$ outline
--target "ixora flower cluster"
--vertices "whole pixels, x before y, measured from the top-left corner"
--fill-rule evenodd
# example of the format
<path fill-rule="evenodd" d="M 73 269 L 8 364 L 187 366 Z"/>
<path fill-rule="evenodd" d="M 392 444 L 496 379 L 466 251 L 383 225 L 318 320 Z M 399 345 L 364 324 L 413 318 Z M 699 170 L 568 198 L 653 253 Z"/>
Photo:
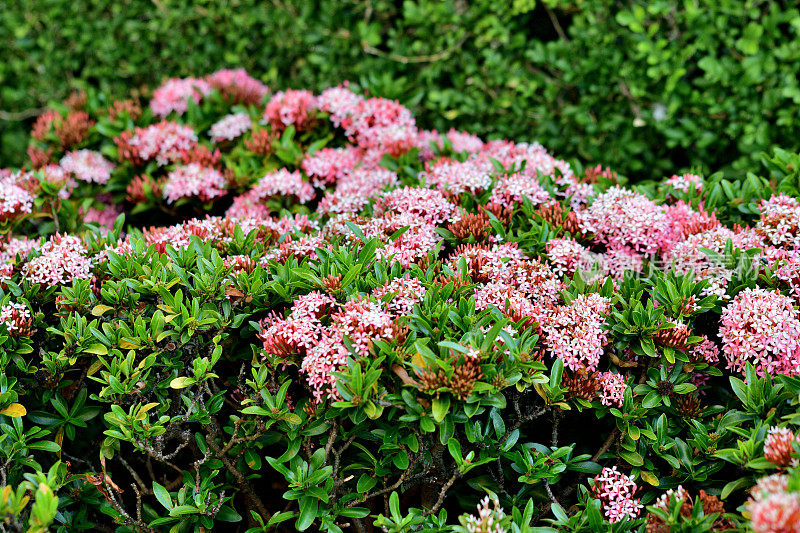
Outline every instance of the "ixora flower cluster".
<path fill-rule="evenodd" d="M 800 209 L 793 165 L 771 162 L 772 175 L 737 188 L 718 175 L 679 174 L 658 183 L 631 185 L 610 169 L 557 159 L 538 143 L 482 139 L 466 132 L 426 130 L 405 106 L 345 84 L 318 92 L 302 89 L 275 91 L 242 70 L 222 70 L 206 76 L 167 80 L 145 101 L 81 93 L 45 112 L 34 124 L 28 169 L 0 169 L 0 520 L 19 529 L 213 530 L 233 521 L 241 531 L 321 530 L 554 531 L 796 531 L 800 521 L 797 410 L 800 394 Z"/>

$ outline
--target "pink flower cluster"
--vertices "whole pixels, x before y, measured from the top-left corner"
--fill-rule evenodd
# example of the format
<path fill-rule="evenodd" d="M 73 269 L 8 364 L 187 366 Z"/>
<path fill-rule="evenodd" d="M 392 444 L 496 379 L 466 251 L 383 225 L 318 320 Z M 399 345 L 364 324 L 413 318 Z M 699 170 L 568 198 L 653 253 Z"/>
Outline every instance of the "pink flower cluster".
<path fill-rule="evenodd" d="M 497 245 L 487 248 L 476 246 L 463 248 L 449 258 L 447 264 L 453 272 L 460 273 L 460 264 L 466 265 L 466 270 L 478 284 L 475 293 L 475 302 L 477 310 L 495 307 L 515 321 L 524 320 L 530 325 L 532 321 L 542 323 L 549 319 L 551 311 L 564 287 L 554 271 L 541 261 L 523 259 L 523 255 L 515 243 Z"/>
<path fill-rule="evenodd" d="M 313 93 L 307 90 L 294 90 L 290 90 L 278 92 L 272 96 L 265 109 L 262 120 L 262 124 L 270 124 L 274 129 L 282 130 L 292 124 L 296 129 L 301 130 L 311 125 L 318 107 L 317 100 Z"/>
<path fill-rule="evenodd" d="M 10 335 L 14 336 L 28 333 L 30 329 L 31 319 L 31 311 L 24 303 L 16 302 L 11 302 L 0 307 L 0 323 L 5 325 Z"/>
<path fill-rule="evenodd" d="M 631 477 L 617 471 L 616 467 L 604 467 L 601 473 L 595 477 L 592 492 L 593 497 L 600 500 L 602 510 L 605 516 L 612 524 L 625 519 L 636 519 L 643 508 L 639 499 L 634 497 L 638 487 Z"/>
<path fill-rule="evenodd" d="M 295 354 L 304 354 L 319 343 L 323 330 L 321 318 L 335 308 L 336 300 L 316 291 L 295 299 L 293 310 L 287 318 L 273 314 L 261 322 L 262 330 L 261 337 L 264 350 L 272 354 L 287 358 Z"/>
<path fill-rule="evenodd" d="M 346 336 L 352 341 L 355 352 L 362 356 L 367 356 L 369 348 L 373 340 L 391 338 L 394 333 L 392 316 L 378 304 L 366 298 L 361 298 L 348 301 L 339 312 L 332 317 L 332 329 L 337 335 Z"/>
<path fill-rule="evenodd" d="M 703 180 L 700 176 L 689 173 L 679 175 L 674 175 L 664 182 L 665 185 L 671 187 L 675 190 L 685 193 L 702 191 L 703 187 Z"/>
<path fill-rule="evenodd" d="M 764 455 L 767 460 L 781 467 L 792 466 L 798 466 L 798 458 L 792 457 L 795 453 L 795 443 L 800 444 L 800 437 L 796 436 L 789 428 L 783 427 L 771 427 L 764 442 Z"/>
<path fill-rule="evenodd" d="M 394 186 L 399 182 L 396 173 L 385 168 L 369 168 L 359 167 L 351 172 L 340 175 L 335 188 L 327 191 L 319 203 L 318 210 L 322 213 L 332 214 L 357 213 L 372 199 L 378 196 L 385 188 Z"/>
<path fill-rule="evenodd" d="M 199 103 L 203 97 L 211 91 L 211 87 L 208 82 L 202 79 L 188 77 L 190 78 L 173 78 L 169 79 L 153 92 L 153 96 L 150 102 L 150 107 L 154 114 L 161 117 L 165 117 L 174 111 L 178 115 L 185 113 L 188 107 L 188 99 L 192 99 L 195 103 Z"/>
<path fill-rule="evenodd" d="M 55 235 L 42 246 L 40 255 L 31 259 L 23 265 L 22 274 L 32 283 L 38 283 L 47 286 L 53 286 L 61 284 L 70 284 L 75 279 L 84 279 L 91 278 L 92 261 L 88 256 L 88 251 L 79 238 L 71 235 Z"/>
<path fill-rule="evenodd" d="M 790 297 L 759 288 L 753 289 L 748 288 L 741 292 L 723 309 L 719 334 L 723 342 L 723 353 L 728 363 L 728 368 L 742 372 L 748 363 L 752 363 L 759 375 L 783 373 L 789 375 L 797 375 L 800 371 L 800 319 Z"/>
<path fill-rule="evenodd" d="M 475 292 L 475 307 L 478 312 L 493 306 L 513 319 L 530 318 L 537 322 L 545 313 L 545 309 L 530 299 L 521 291 L 510 285 L 500 282 L 490 282 L 478 287 Z"/>
<path fill-rule="evenodd" d="M 611 248 L 619 248 L 630 247 L 633 251 L 649 256 L 657 252 L 669 230 L 669 221 L 663 208 L 642 194 L 619 187 L 614 187 L 599 195 L 588 208 L 578 213 L 579 223 L 584 233 L 594 234 L 594 240 Z"/>
<path fill-rule="evenodd" d="M 459 519 L 466 532 L 471 533 L 505 533 L 508 531 L 502 523 L 506 516 L 497 499 L 491 500 L 488 495 L 481 500 L 477 507 L 477 515 L 467 515 Z"/>
<path fill-rule="evenodd" d="M 441 192 L 417 187 L 405 187 L 391 190 L 378 198 L 374 204 L 375 215 L 379 216 L 389 212 L 397 214 L 406 214 L 429 224 L 439 224 L 446 221 L 452 221 L 456 210 L 455 206 L 445 198 Z"/>
<path fill-rule="evenodd" d="M 361 150 L 353 146 L 347 146 L 342 148 L 324 148 L 306 156 L 302 163 L 302 169 L 313 181 L 314 186 L 321 188 L 334 184 L 349 174 L 362 160 Z"/>
<path fill-rule="evenodd" d="M 413 278 L 407 273 L 401 278 L 396 278 L 377 288 L 373 291 L 373 295 L 378 299 L 384 301 L 388 299 L 386 306 L 389 311 L 398 316 L 403 316 L 409 314 L 417 303 L 425 296 L 426 289 L 418 278 Z"/>
<path fill-rule="evenodd" d="M 379 258 L 393 262 L 397 262 L 406 268 L 413 262 L 426 256 L 429 251 L 433 250 L 441 239 L 436 230 L 436 226 L 422 221 L 415 216 L 406 214 L 398 215 L 388 214 L 384 217 L 372 219 L 364 223 L 358 224 L 367 238 L 378 237 L 385 245 L 377 249 L 376 254 Z M 394 239 L 389 238 L 396 232 L 407 227 L 406 231 Z M 345 235 L 353 237 L 352 232 L 347 228 Z"/>
<path fill-rule="evenodd" d="M 168 121 L 163 121 L 144 128 L 136 128 L 133 136 L 128 143 L 136 151 L 136 155 L 144 161 L 155 160 L 162 165 L 180 160 L 183 152 L 191 150 L 197 142 L 197 135 L 191 127 Z"/>
<path fill-rule="evenodd" d="M 239 218 L 263 218 L 268 216 L 269 212 L 265 204 L 267 200 L 278 197 L 289 198 L 298 203 L 306 203 L 313 199 L 315 194 L 312 186 L 304 180 L 299 171 L 290 172 L 284 168 L 268 173 L 260 179 L 257 185 L 245 193 L 235 198 L 232 205 L 227 212 L 227 216 Z"/>
<path fill-rule="evenodd" d="M 247 113 L 242 112 L 227 115 L 212 125 L 209 131 L 210 136 L 214 142 L 218 143 L 235 139 L 239 137 L 252 128 L 252 121 Z"/>
<path fill-rule="evenodd" d="M 472 158 L 462 162 L 457 161 L 446 158 L 442 158 L 426 164 L 426 170 L 420 173 L 419 178 L 424 181 L 427 185 L 432 186 L 439 190 L 446 191 L 456 194 L 467 192 L 475 194 L 487 190 L 491 184 L 491 173 L 493 169 L 490 161 L 485 158 Z"/>
<path fill-rule="evenodd" d="M 0 224 L 19 219 L 23 215 L 32 213 L 33 204 L 33 196 L 25 189 L 19 186 L 17 180 L 11 176 L 0 178 Z"/>
<path fill-rule="evenodd" d="M 240 68 L 238 69 L 221 69 L 206 77 L 208 82 L 211 86 L 224 92 L 231 89 L 236 90 L 239 95 L 247 96 L 244 99 L 240 98 L 237 100 L 244 100 L 244 103 L 257 103 L 262 101 L 264 96 L 269 93 L 269 88 L 264 84 L 258 80 L 250 76 L 245 69 Z"/>
<path fill-rule="evenodd" d="M 341 127 L 342 123 L 351 115 L 355 112 L 360 103 L 364 101 L 364 97 L 352 91 L 348 88 L 348 83 L 339 86 L 326 89 L 318 96 L 317 102 L 319 109 L 329 114 L 329 118 L 335 127 Z"/>
<path fill-rule="evenodd" d="M 3 240 L 0 240 L 0 264 L 10 263 L 14 261 L 17 254 L 24 261 L 32 250 L 37 249 L 40 245 L 40 239 L 30 239 L 27 237 L 7 237 Z"/>
<path fill-rule="evenodd" d="M 567 162 L 554 158 L 540 143 L 516 143 L 504 140 L 486 142 L 481 153 L 475 156 L 495 159 L 506 168 L 525 164 L 525 168 L 522 172 L 532 178 L 538 180 L 539 175 L 547 176 L 557 178 L 556 182 L 570 184 L 575 182 L 573 171 Z"/>
<path fill-rule="evenodd" d="M 796 199 L 783 194 L 773 196 L 768 200 L 763 200 L 759 208 L 761 217 L 755 229 L 758 234 L 764 237 L 767 242 L 774 246 L 792 249 L 800 249 L 800 202 Z"/>
<path fill-rule="evenodd" d="M 532 260 L 511 258 L 501 264 L 489 263 L 482 271 L 490 280 L 512 286 L 537 302 L 553 303 L 557 301 L 561 292 L 566 287 L 556 276 L 547 264 L 537 259 Z"/>
<path fill-rule="evenodd" d="M 601 387 L 599 395 L 601 403 L 606 406 L 615 407 L 621 407 L 623 403 L 625 390 L 627 388 L 623 374 L 611 372 L 603 372 L 598 375 L 598 380 Z"/>
<path fill-rule="evenodd" d="M 551 199 L 550 195 L 539 183 L 537 177 L 521 172 L 517 172 L 508 176 L 503 176 L 498 179 L 494 187 L 489 201 L 496 204 L 511 207 L 521 203 L 523 197 L 527 197 L 534 206 L 546 202 Z"/>
<path fill-rule="evenodd" d="M 84 149 L 67 153 L 60 161 L 60 166 L 66 171 L 71 173 L 79 180 L 90 183 L 104 184 L 108 182 L 115 165 L 102 156 L 99 152 Z"/>
<path fill-rule="evenodd" d="M 170 204 L 184 198 L 197 198 L 203 202 L 208 202 L 225 194 L 226 181 L 223 175 L 215 169 L 204 167 L 196 163 L 178 167 L 169 173 L 163 187 L 163 196 Z"/>
<path fill-rule="evenodd" d="M 336 388 L 336 377 L 331 373 L 342 370 L 346 365 L 347 360 L 351 355 L 342 339 L 335 335 L 324 335 L 321 340 L 310 349 L 302 361 L 301 368 L 306 375 L 306 381 L 313 390 L 314 397 L 319 403 L 326 395 L 335 400 L 340 400 L 341 396 Z"/>
<path fill-rule="evenodd" d="M 472 134 L 451 129 L 444 135 L 450 143 L 454 152 L 459 153 L 478 153 L 484 148 L 484 142 L 477 136 Z"/>
<path fill-rule="evenodd" d="M 717 345 L 705 335 L 702 335 L 703 339 L 702 341 L 690 347 L 688 353 L 693 360 L 706 362 L 711 365 L 714 365 L 720 361 L 720 351 Z"/>
<path fill-rule="evenodd" d="M 355 141 L 358 146 L 365 149 L 373 149 L 393 155 L 400 155 L 416 145 L 417 131 L 415 120 L 408 109 L 397 102 L 382 98 L 371 98 L 359 101 L 341 121 L 346 135 Z"/>
<path fill-rule="evenodd" d="M 336 380 L 332 373 L 342 369 L 351 353 L 344 341 L 347 336 L 356 355 L 366 356 L 373 341 L 392 338 L 394 334 L 394 318 L 381 305 L 367 298 L 359 298 L 351 300 L 340 306 L 332 297 L 318 292 L 312 292 L 295 300 L 292 311 L 286 319 L 274 314 L 263 321 L 261 338 L 265 352 L 288 359 L 296 355 L 301 357 L 300 367 L 318 402 L 326 396 L 336 399 L 340 397 L 335 387 Z M 330 316 L 330 325 L 324 326 L 321 318 Z"/>
<path fill-rule="evenodd" d="M 565 366 L 574 371 L 580 370 L 593 371 L 597 368 L 608 338 L 608 333 L 603 327 L 607 315 L 610 309 L 610 301 L 594 292 L 576 297 L 570 304 L 557 307 L 546 319 L 542 326 L 545 337 L 545 344 L 552 355 L 563 360 Z"/>
<path fill-rule="evenodd" d="M 750 527 L 757 533 L 800 533 L 800 492 L 788 492 L 788 476 L 780 474 L 776 474 L 759 479 L 750 492 L 751 496 L 745 505 L 750 516 Z"/>
<path fill-rule="evenodd" d="M 779 281 L 790 289 L 790 293 L 795 300 L 796 303 L 800 303 L 800 251 L 794 250 L 787 250 L 780 248 L 767 248 L 764 252 L 763 256 L 769 268 L 773 268 L 775 277 Z"/>
<path fill-rule="evenodd" d="M 586 274 L 596 267 L 600 276 L 606 274 L 605 262 L 603 255 L 592 252 L 572 238 L 553 238 L 548 241 L 546 245 L 547 256 L 550 261 L 553 271 L 560 275 L 570 278 L 579 271 L 586 280 Z M 593 277 L 590 281 L 594 281 Z"/>

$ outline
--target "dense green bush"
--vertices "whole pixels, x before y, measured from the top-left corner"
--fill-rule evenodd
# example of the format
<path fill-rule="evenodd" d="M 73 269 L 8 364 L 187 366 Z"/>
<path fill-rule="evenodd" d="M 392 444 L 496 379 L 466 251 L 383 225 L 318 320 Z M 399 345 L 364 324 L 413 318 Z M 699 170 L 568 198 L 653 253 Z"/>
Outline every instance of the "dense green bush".
<path fill-rule="evenodd" d="M 26 125 L 18 121 L 49 100 L 63 98 L 72 87 L 91 86 L 118 95 L 131 87 L 157 84 L 166 76 L 196 74 L 224 66 L 245 66 L 275 88 L 304 87 L 318 90 L 350 78 L 377 94 L 397 99 L 414 109 L 422 125 L 444 129 L 454 126 L 479 134 L 538 140 L 565 157 L 608 165 L 633 178 L 656 178 L 694 165 L 702 170 L 757 170 L 757 154 L 775 145 L 796 149 L 800 144 L 795 118 L 800 92 L 796 73 L 800 64 L 800 15 L 793 2 L 720 0 L 699 2 L 582 0 L 517 0 L 508 3 L 489 1 L 309 1 L 263 2 L 259 0 L 195 1 L 24 0 L 6 3 L 0 12 L 0 127 L 3 133 L 0 166 L 23 163 Z"/>
<path fill-rule="evenodd" d="M 603 167 L 573 167 L 536 144 L 488 141 L 454 130 L 442 135 L 419 129 L 408 109 L 382 98 L 365 98 L 345 87 L 271 94 L 243 71 L 223 71 L 201 78 L 169 79 L 146 106 L 97 94 L 75 96 L 42 114 L 31 134 L 36 171 L 0 170 L 0 531 L 196 532 L 342 531 L 535 533 L 578 532 L 700 533 L 748 529 L 773 533 L 800 523 L 800 310 L 800 154 L 779 150 L 766 159 L 767 173 L 734 179 L 686 174 L 628 189 L 623 178 Z"/>

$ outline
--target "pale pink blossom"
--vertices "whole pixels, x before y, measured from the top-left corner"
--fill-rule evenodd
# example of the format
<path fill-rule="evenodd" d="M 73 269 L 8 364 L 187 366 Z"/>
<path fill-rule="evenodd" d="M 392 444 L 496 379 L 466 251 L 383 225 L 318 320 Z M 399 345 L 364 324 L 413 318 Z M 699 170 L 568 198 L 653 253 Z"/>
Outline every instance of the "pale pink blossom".
<path fill-rule="evenodd" d="M 247 113 L 241 112 L 227 115 L 212 125 L 209 131 L 209 134 L 213 141 L 217 143 L 233 140 L 239 137 L 252 128 L 252 121 Z"/>
<path fill-rule="evenodd" d="M 215 169 L 202 166 L 196 163 L 192 163 L 188 165 L 178 167 L 169 173 L 163 187 L 163 196 L 170 204 L 184 198 L 196 198 L 203 202 L 208 202 L 226 194 L 226 182 L 224 176 Z"/>
<path fill-rule="evenodd" d="M 604 467 L 601 473 L 594 478 L 594 484 L 592 488 L 592 496 L 600 500 L 602 512 L 610 523 L 615 523 L 625 519 L 636 519 L 643 508 L 639 498 L 634 497 L 638 489 L 637 485 L 631 477 L 617 471 L 616 467 Z"/>
<path fill-rule="evenodd" d="M 780 373 L 788 375 L 797 375 L 800 371 L 800 319 L 790 297 L 758 288 L 754 289 L 748 288 L 741 292 L 723 309 L 719 334 L 723 344 L 723 353 L 728 363 L 728 368 L 740 372 L 744 371 L 747 363 L 752 363 L 759 375 Z"/>
<path fill-rule="evenodd" d="M 72 174 L 78 179 L 85 182 L 101 184 L 107 183 L 115 166 L 98 152 L 84 149 L 70 152 L 65 155 L 58 164 L 66 171 Z"/>
<path fill-rule="evenodd" d="M 203 79 L 188 77 L 190 78 L 172 78 L 167 80 L 157 89 L 153 93 L 153 98 L 151 99 L 150 106 L 154 114 L 161 117 L 165 117 L 174 111 L 178 115 L 185 113 L 188 107 L 188 99 L 192 99 L 195 103 L 199 103 L 203 96 L 207 95 L 211 90 L 210 85 Z"/>

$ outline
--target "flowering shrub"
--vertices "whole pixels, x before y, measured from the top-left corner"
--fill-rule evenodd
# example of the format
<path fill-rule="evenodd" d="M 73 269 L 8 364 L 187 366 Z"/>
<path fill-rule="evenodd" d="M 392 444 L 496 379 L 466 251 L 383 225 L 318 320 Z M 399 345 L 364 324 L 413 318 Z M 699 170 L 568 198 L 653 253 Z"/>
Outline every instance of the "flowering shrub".
<path fill-rule="evenodd" d="M 12 528 L 33 530 L 208 531 L 233 523 L 237 531 L 303 530 L 568 531 L 718 531 L 750 527 L 757 531 L 794 531 L 800 514 L 798 332 L 800 279 L 796 189 L 799 156 L 778 152 L 768 161 L 769 179 L 752 176 L 746 189 L 736 190 L 720 176 L 682 175 L 648 187 L 630 188 L 611 169 L 574 167 L 535 144 L 483 140 L 467 133 L 422 131 L 409 111 L 395 102 L 361 95 L 344 85 L 316 94 L 301 89 L 272 94 L 243 71 L 220 71 L 204 77 L 167 80 L 147 102 L 85 98 L 79 121 L 67 105 L 55 106 L 33 133 L 30 169 L 0 171 L 0 519 Z"/>

